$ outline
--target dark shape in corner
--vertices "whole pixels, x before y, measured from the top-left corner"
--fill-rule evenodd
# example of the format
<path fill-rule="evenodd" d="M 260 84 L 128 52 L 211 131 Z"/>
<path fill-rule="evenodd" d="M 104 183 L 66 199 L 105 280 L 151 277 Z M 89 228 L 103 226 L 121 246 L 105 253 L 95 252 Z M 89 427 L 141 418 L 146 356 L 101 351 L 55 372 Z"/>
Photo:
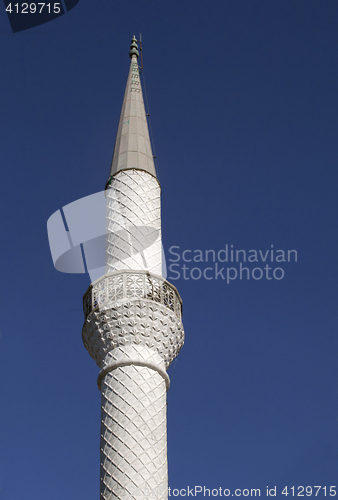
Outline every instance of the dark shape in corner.
<path fill-rule="evenodd" d="M 53 20 L 65 14 L 62 2 L 60 0 L 47 3 L 46 2 L 42 8 L 42 4 L 37 2 L 33 3 L 17 2 L 9 2 L 8 0 L 4 0 L 5 7 L 13 34 L 14 33 L 33 28 Z M 69 11 L 75 7 L 79 2 L 79 0 L 64 0 L 67 11 Z M 33 12 L 34 7 L 30 7 L 35 6 L 37 11 Z"/>
<path fill-rule="evenodd" d="M 67 11 L 69 11 L 75 7 L 79 2 L 79 0 L 64 0 Z"/>

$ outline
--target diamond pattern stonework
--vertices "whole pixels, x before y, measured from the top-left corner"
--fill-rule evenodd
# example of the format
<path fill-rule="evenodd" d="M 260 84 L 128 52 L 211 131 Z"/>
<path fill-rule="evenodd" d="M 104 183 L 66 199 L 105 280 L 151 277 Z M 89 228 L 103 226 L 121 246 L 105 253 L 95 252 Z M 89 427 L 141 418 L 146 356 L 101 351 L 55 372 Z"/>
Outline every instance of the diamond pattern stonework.
<path fill-rule="evenodd" d="M 101 476 L 100 490 L 101 500 L 157 498 L 167 500 L 167 449 L 166 426 L 166 389 L 169 385 L 169 378 L 165 371 L 179 352 L 184 342 L 184 332 L 181 320 L 181 300 L 175 287 L 162 278 L 147 271 L 123 271 L 108 274 L 97 280 L 89 288 L 84 297 L 85 320 L 82 333 L 85 346 L 100 368 L 98 382 L 101 392 Z"/>
<path fill-rule="evenodd" d="M 92 283 L 83 298 L 85 320 L 82 331 L 84 345 L 99 367 L 98 385 L 101 391 L 101 447 L 100 500 L 132 500 L 153 499 L 168 500 L 166 405 L 166 391 L 169 386 L 169 378 L 166 371 L 184 343 L 184 332 L 182 322 L 182 301 L 175 287 L 162 277 L 161 213 L 160 200 L 161 189 L 157 179 L 139 76 L 137 41 L 134 36 L 130 50 L 131 64 L 118 129 L 110 174 L 106 187 L 106 218 L 105 275 Z"/>
<path fill-rule="evenodd" d="M 157 179 L 148 173 L 141 170 L 129 169 L 118 172 L 113 178 L 106 192 L 106 219 L 107 223 L 106 234 L 106 273 L 125 269 L 146 270 L 160 275 L 162 271 L 161 222 L 160 213 L 160 187 Z"/>
<path fill-rule="evenodd" d="M 165 382 L 160 375 L 147 367 L 139 366 L 126 366 L 117 369 L 107 374 L 102 381 L 102 399 L 101 408 L 102 412 L 101 427 L 101 499 L 123 498 L 138 499 L 147 497 L 147 492 L 151 491 L 154 498 L 167 498 L 167 448 L 166 425 L 166 399 Z"/>

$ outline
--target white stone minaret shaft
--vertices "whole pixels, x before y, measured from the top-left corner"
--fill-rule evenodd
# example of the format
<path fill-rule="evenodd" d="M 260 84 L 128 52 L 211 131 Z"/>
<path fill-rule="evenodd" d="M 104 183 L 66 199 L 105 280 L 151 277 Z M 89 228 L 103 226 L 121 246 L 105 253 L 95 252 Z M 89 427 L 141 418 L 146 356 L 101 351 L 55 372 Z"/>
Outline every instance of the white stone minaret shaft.
<path fill-rule="evenodd" d="M 166 370 L 183 346 L 184 334 L 181 318 L 181 300 L 175 287 L 162 278 L 162 260 L 160 198 L 160 187 L 156 176 L 139 76 L 137 43 L 134 36 L 130 53 L 131 63 L 116 140 L 110 176 L 106 188 L 107 211 L 106 216 L 106 274 L 91 284 L 84 297 L 85 321 L 82 334 L 85 346 L 100 368 L 98 383 L 101 390 L 101 455 L 100 500 L 156 498 L 164 500 L 168 498 L 166 415 L 166 391 L 170 385 Z"/>

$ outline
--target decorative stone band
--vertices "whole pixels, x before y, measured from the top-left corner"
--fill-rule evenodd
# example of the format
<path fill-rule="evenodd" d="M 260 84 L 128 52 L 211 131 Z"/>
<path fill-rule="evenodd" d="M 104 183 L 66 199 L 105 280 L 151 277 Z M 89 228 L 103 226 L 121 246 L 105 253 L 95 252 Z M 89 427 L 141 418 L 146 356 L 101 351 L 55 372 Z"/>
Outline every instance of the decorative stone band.
<path fill-rule="evenodd" d="M 145 271 L 139 271 L 125 270 L 106 274 L 92 283 L 89 287 L 83 298 L 83 309 L 86 321 L 89 314 L 96 310 L 100 310 L 109 304 L 126 299 L 130 300 L 138 298 L 144 298 L 162 305 L 166 307 L 176 315 L 179 320 L 182 316 L 182 301 L 176 287 L 158 275 Z"/>
<path fill-rule="evenodd" d="M 170 385 L 170 380 L 168 375 L 166 372 L 163 360 L 157 353 L 143 347 L 135 346 L 137 347 L 127 346 L 124 348 L 120 348 L 108 353 L 104 362 L 105 366 L 101 370 L 98 377 L 98 386 L 101 391 L 101 384 L 103 379 L 107 373 L 111 372 L 117 368 L 131 365 L 138 366 L 143 366 L 158 372 L 164 380 L 166 385 L 166 389 L 168 390 Z"/>
<path fill-rule="evenodd" d="M 108 274 L 97 280 L 90 286 L 84 297 L 84 306 L 85 320 L 82 332 L 82 336 L 85 347 L 101 369 L 105 370 L 102 374 L 107 373 L 106 366 L 107 355 L 119 348 L 130 346 L 147 349 L 157 355 L 158 359 L 155 363 L 157 367 L 162 363 L 163 370 L 156 369 L 160 374 L 166 370 L 179 352 L 184 342 L 184 332 L 181 320 L 181 300 L 176 288 L 161 277 L 145 271 L 124 271 L 120 273 Z M 144 361 L 151 362 L 148 356 L 143 358 L 142 366 L 147 366 Z"/>

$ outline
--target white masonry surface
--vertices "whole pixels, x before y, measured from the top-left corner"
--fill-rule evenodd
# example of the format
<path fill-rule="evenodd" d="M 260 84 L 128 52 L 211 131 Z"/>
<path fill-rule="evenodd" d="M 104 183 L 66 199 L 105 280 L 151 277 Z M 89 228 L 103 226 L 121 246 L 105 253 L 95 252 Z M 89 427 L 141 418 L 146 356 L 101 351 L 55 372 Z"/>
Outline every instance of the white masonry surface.
<path fill-rule="evenodd" d="M 106 274 L 92 283 L 84 297 L 85 320 L 82 333 L 85 346 L 100 368 L 98 383 L 101 393 L 101 451 L 100 500 L 157 498 L 163 500 L 168 498 L 166 409 L 166 391 L 169 386 L 169 378 L 166 371 L 184 343 L 184 333 L 181 319 L 182 303 L 176 288 L 161 276 L 162 264 L 161 241 L 160 190 L 153 161 L 138 69 L 136 40 L 132 39 L 131 64 L 116 141 L 111 171 L 106 193 Z"/>
<path fill-rule="evenodd" d="M 113 178 L 106 192 L 106 207 L 107 212 L 106 219 L 107 226 L 106 233 L 106 273 L 127 269 L 148 270 L 158 275 L 162 274 L 161 216 L 160 209 L 160 187 L 156 178 L 145 171 L 133 169 L 119 171 Z"/>

